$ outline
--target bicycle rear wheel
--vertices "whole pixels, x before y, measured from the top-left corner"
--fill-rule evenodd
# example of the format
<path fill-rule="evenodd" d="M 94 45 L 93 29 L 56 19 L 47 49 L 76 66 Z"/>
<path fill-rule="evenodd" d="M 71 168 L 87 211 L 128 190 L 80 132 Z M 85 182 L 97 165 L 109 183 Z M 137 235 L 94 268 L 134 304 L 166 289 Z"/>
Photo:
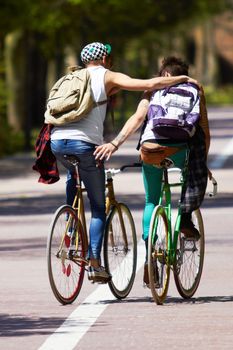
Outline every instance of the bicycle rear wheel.
<path fill-rule="evenodd" d="M 81 289 L 83 281 L 85 269 L 85 263 L 83 259 L 85 258 L 85 238 L 82 226 L 78 219 L 74 210 L 70 205 L 64 205 L 59 207 L 55 213 L 50 228 L 50 233 L 47 242 L 47 262 L 50 285 L 55 296 L 60 303 L 65 304 L 70 304 L 76 299 Z M 70 236 L 71 232 L 75 242 L 78 238 L 78 250 L 76 251 L 74 256 L 69 254 L 70 240 L 71 240 Z"/>
<path fill-rule="evenodd" d="M 177 289 L 180 295 L 184 298 L 189 298 L 193 296 L 197 289 L 199 285 L 201 277 L 204 261 L 205 240 L 204 235 L 204 229 L 203 222 L 200 210 L 199 209 L 192 213 L 192 220 L 198 230 L 200 234 L 200 239 L 197 241 L 193 239 L 185 239 L 182 233 L 180 231 L 178 238 L 175 263 L 174 268 L 174 277 Z"/>
<path fill-rule="evenodd" d="M 112 278 L 110 282 L 108 282 L 110 289 L 114 296 L 119 299 L 125 298 L 131 290 L 135 278 L 137 259 L 137 243 L 136 232 L 133 218 L 129 209 L 126 205 L 119 203 L 118 205 L 113 207 L 107 219 L 104 241 L 104 261 L 107 272 L 111 274 Z"/>
<path fill-rule="evenodd" d="M 150 287 L 152 295 L 154 300 L 158 305 L 162 304 L 166 297 L 168 289 L 169 284 L 170 272 L 170 266 L 167 262 L 168 242 L 168 229 L 167 218 L 164 210 L 162 206 L 156 206 L 152 214 L 150 224 L 150 228 L 148 242 L 148 268 Z"/>

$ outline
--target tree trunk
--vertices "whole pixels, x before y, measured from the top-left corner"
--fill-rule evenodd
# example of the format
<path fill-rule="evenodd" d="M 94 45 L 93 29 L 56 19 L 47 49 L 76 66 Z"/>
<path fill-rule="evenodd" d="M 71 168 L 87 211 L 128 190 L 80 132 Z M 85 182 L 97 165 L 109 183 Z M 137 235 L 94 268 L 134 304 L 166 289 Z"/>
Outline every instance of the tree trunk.
<path fill-rule="evenodd" d="M 46 93 L 45 86 L 47 70 L 47 63 L 38 48 L 38 44 L 41 39 L 38 34 L 18 31 L 7 35 L 5 52 L 6 62 L 6 67 L 7 85 L 10 92 L 8 108 L 8 121 L 10 126 L 16 131 L 23 131 L 25 138 L 25 149 L 28 150 L 31 148 L 31 131 L 32 127 L 42 125 L 45 106 Z"/>
<path fill-rule="evenodd" d="M 213 32 L 212 27 L 212 22 L 208 21 L 203 25 L 198 27 L 194 29 L 195 51 L 195 58 L 196 74 L 196 78 L 205 85 L 215 85 L 216 81 L 217 70 L 216 55 Z"/>
<path fill-rule="evenodd" d="M 25 91 L 24 86 L 22 83 L 25 76 L 25 54 L 22 45 L 23 34 L 19 31 L 12 33 L 7 35 L 6 40 L 5 48 L 6 68 L 6 80 L 8 89 L 10 92 L 8 106 L 8 122 L 11 127 L 16 131 L 21 131 L 23 128 L 23 122 L 25 114 L 25 108 L 24 104 L 25 96 Z"/>

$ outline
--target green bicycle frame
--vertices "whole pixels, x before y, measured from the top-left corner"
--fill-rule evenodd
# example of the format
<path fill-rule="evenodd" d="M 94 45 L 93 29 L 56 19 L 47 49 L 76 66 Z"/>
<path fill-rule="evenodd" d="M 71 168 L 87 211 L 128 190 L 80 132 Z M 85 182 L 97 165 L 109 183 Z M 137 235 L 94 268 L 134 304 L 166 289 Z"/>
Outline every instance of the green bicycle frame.
<path fill-rule="evenodd" d="M 187 148 L 186 152 L 185 163 L 182 172 L 181 181 L 173 183 L 169 183 L 168 174 L 168 169 L 164 167 L 163 174 L 163 180 L 161 188 L 160 198 L 159 201 L 159 205 L 163 207 L 165 211 L 167 220 L 168 228 L 167 226 L 168 232 L 168 243 L 167 262 L 170 266 L 174 263 L 175 257 L 175 251 L 177 244 L 180 227 L 181 215 L 181 209 L 179 204 L 178 207 L 178 211 L 174 227 L 174 234 L 172 234 L 172 218 L 171 211 L 172 213 L 171 196 L 171 187 L 181 187 L 181 191 L 186 179 L 188 160 L 189 155 L 189 151 Z M 158 222 L 155 222 L 154 231 L 153 235 L 156 240 L 156 234 Z"/>

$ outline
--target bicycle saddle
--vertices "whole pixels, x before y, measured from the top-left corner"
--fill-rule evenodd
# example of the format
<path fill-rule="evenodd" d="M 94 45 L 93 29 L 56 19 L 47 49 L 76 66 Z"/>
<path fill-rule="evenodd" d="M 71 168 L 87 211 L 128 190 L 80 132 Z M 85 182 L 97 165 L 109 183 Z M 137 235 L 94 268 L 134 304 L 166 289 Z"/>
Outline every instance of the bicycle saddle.
<path fill-rule="evenodd" d="M 75 165 L 80 163 L 80 158 L 78 156 L 74 155 L 64 155 L 64 159 L 71 163 L 71 164 Z"/>

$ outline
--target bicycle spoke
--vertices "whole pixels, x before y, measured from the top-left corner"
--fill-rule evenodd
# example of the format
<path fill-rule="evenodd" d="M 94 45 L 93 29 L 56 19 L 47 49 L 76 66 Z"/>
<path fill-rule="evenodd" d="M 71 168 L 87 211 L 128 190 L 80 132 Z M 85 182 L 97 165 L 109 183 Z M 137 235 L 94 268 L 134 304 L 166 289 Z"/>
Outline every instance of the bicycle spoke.
<path fill-rule="evenodd" d="M 168 237 L 168 233 L 166 216 L 164 210 L 161 206 L 157 206 L 154 210 L 152 216 L 150 225 L 150 229 L 148 241 L 148 267 L 150 286 L 151 291 L 153 298 L 157 304 L 162 304 L 166 297 L 169 284 L 170 267 L 167 263 Z"/>
<path fill-rule="evenodd" d="M 109 286 L 113 294 L 118 298 L 125 298 L 129 293 L 132 287 L 135 276 L 136 266 L 137 245 L 135 228 L 132 216 L 127 206 L 120 204 L 119 207 L 114 207 L 110 214 L 107 222 L 104 243 L 104 254 L 105 266 L 107 270 L 112 276 Z M 122 220 L 121 221 L 120 212 L 122 216 Z"/>
<path fill-rule="evenodd" d="M 84 260 L 80 261 L 77 263 L 75 259 L 79 256 L 83 259 L 85 254 L 83 241 L 84 241 L 82 229 L 74 211 L 70 206 L 65 205 L 59 208 L 55 214 L 51 227 L 50 234 L 48 238 L 47 251 L 48 270 L 50 283 L 51 287 L 56 298 L 63 304 L 72 303 L 78 295 L 81 289 L 84 275 Z M 75 257 L 70 256 L 69 248 L 71 239 L 68 235 L 69 232 L 78 235 L 79 239 L 79 245 Z"/>
<path fill-rule="evenodd" d="M 189 298 L 193 296 L 200 282 L 203 267 L 204 259 L 204 234 L 203 223 L 200 211 L 198 210 L 193 213 L 193 221 L 195 225 L 198 229 L 200 234 L 200 238 L 198 241 L 190 239 L 185 239 L 181 232 L 179 235 L 177 247 L 176 252 L 176 261 L 174 267 L 174 276 L 177 288 L 181 296 L 185 298 Z"/>

